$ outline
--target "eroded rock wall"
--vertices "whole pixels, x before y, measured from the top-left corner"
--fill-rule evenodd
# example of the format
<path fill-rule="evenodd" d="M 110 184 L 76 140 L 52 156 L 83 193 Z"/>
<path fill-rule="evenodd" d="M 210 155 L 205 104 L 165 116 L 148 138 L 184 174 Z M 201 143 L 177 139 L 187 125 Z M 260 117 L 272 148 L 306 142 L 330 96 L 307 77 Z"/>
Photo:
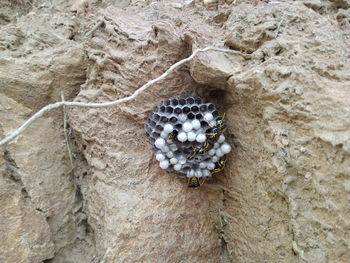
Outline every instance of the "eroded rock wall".
<path fill-rule="evenodd" d="M 227 224 L 224 233 L 228 248 L 236 262 L 261 262 L 265 260 L 269 262 L 346 262 L 349 257 L 349 244 L 347 231 L 338 231 L 349 227 L 348 216 L 350 212 L 348 203 L 349 191 L 348 187 L 350 170 L 349 147 L 350 126 L 349 119 L 349 67 L 349 42 L 338 29 L 339 25 L 300 3 L 271 5 L 252 10 L 250 6 L 242 5 L 239 13 L 231 15 L 225 25 L 226 37 L 225 43 L 231 47 L 252 54 L 246 63 L 241 63 L 236 72 L 228 78 L 225 97 L 227 119 L 236 147 L 236 152 L 232 156 L 226 178 L 222 183 L 227 187 L 225 203 Z M 202 64 L 201 72 L 214 72 L 220 68 L 214 63 L 207 63 L 217 58 L 213 54 L 205 59 L 205 63 L 195 62 L 195 65 Z M 204 74 L 195 80 L 204 84 L 213 81 L 209 74 Z M 195 67 L 192 75 L 197 75 Z"/>
<path fill-rule="evenodd" d="M 76 178 L 69 160 L 63 132 L 63 115 L 61 109 L 47 114 L 38 120 L 23 134 L 13 142 L 1 148 L 5 153 L 5 157 L 2 161 L 1 206 L 1 223 L 0 236 L 5 237 L 1 239 L 1 262 L 40 262 L 53 259 L 49 262 L 85 262 L 94 256 L 94 243 L 88 232 L 88 226 L 79 189 L 75 182 Z M 85 82 L 86 68 L 84 51 L 81 46 L 70 39 L 72 20 L 71 14 L 50 9 L 41 3 L 35 3 L 25 16 L 20 16 L 0 28 L 0 58 L 0 131 L 1 137 L 8 134 L 21 124 L 32 114 L 43 106 L 61 99 L 61 93 L 67 101 L 73 99 L 79 91 L 79 86 Z"/>
<path fill-rule="evenodd" d="M 62 99 L 89 102 L 110 101 L 130 95 L 140 86 L 163 73 L 172 64 L 188 56 L 196 48 L 208 46 L 223 47 L 242 52 L 235 54 L 212 51 L 200 54 L 191 63 L 172 73 L 163 81 L 152 86 L 133 101 L 110 108 L 68 108 L 67 140 L 64 135 L 62 108 L 46 114 L 16 140 L 4 147 L 0 156 L 1 178 L 0 187 L 0 235 L 7 237 L 0 242 L 2 262 L 179 262 L 345 262 L 349 257 L 349 233 L 350 152 L 349 5 L 349 1 L 300 1 L 285 3 L 274 1 L 211 1 L 72 1 L 45 1 L 3 2 L 4 9 L 12 6 L 13 12 L 0 12 L 0 53 L 0 136 L 6 135 L 42 106 Z M 184 181 L 158 168 L 142 128 L 148 111 L 162 100 L 185 92 L 198 94 L 216 102 L 221 111 L 226 112 L 227 136 L 234 149 L 227 162 L 226 173 L 216 176 L 199 189 L 188 189 Z"/>

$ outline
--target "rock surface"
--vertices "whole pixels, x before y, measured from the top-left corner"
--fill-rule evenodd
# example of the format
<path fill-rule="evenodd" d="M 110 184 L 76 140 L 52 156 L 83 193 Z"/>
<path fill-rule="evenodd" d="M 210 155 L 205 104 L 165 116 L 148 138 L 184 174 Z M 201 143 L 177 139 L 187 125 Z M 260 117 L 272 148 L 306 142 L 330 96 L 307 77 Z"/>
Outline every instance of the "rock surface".
<path fill-rule="evenodd" d="M 188 56 L 198 47 L 215 46 L 243 52 L 239 54 L 214 51 L 199 54 L 191 63 L 172 73 L 164 80 L 154 85 L 131 102 L 108 108 L 69 108 L 65 140 L 62 109 L 45 114 L 20 136 L 0 151 L 0 237 L 0 262 L 48 262 L 52 263 L 117 262 L 326 262 L 346 263 L 350 256 L 349 216 L 350 176 L 350 24 L 349 1 L 297 1 L 288 3 L 273 1 L 120 1 L 39 1 L 4 1 L 0 6 L 0 138 L 9 134 L 34 112 L 45 105 L 62 99 L 89 102 L 111 101 L 131 95 L 137 88 L 161 74 L 174 63 Z M 189 189 L 183 180 L 160 169 L 144 134 L 143 126 L 148 112 L 160 101 L 184 93 L 195 93 L 216 102 L 221 112 L 226 112 L 227 138 L 234 150 L 229 157 L 225 171 L 198 189 Z"/>

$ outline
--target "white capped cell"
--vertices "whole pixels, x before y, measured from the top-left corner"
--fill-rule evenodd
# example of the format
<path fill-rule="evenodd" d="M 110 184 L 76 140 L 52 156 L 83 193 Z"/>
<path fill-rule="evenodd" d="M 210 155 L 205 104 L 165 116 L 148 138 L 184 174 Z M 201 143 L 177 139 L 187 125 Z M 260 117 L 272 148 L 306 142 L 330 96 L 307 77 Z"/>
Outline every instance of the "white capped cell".
<path fill-rule="evenodd" d="M 173 151 L 173 152 L 179 149 L 178 148 L 175 144 L 170 144 L 169 146 L 171 151 Z"/>
<path fill-rule="evenodd" d="M 191 142 L 196 140 L 196 134 L 195 133 L 191 131 L 192 132 L 188 132 L 187 135 L 188 142 L 189 140 Z"/>
<path fill-rule="evenodd" d="M 170 163 L 173 164 L 177 164 L 178 163 L 178 159 L 174 157 L 170 159 Z"/>
<path fill-rule="evenodd" d="M 158 160 L 160 162 L 164 160 L 165 160 L 165 158 L 164 154 L 160 153 L 157 153 L 156 156 L 156 160 Z"/>
<path fill-rule="evenodd" d="M 214 149 L 210 149 L 208 152 L 208 154 L 212 156 L 215 155 L 216 150 Z"/>
<path fill-rule="evenodd" d="M 224 154 L 219 147 L 216 151 L 216 156 L 220 158 L 220 157 L 224 156 Z"/>
<path fill-rule="evenodd" d="M 212 121 L 214 117 L 213 116 L 211 113 L 206 113 L 204 116 L 204 120 L 208 122 Z"/>
<path fill-rule="evenodd" d="M 193 128 L 191 123 L 189 122 L 185 122 L 182 127 L 182 130 L 185 132 L 190 132 L 192 129 Z"/>
<path fill-rule="evenodd" d="M 181 113 L 182 114 L 179 114 L 178 118 L 181 122 L 185 122 L 187 120 L 187 116 L 185 114 Z"/>
<path fill-rule="evenodd" d="M 181 164 L 175 164 L 174 166 L 174 170 L 178 171 L 181 170 L 182 166 Z"/>
<path fill-rule="evenodd" d="M 166 124 L 165 125 L 163 129 L 163 133 L 164 132 L 167 134 L 171 133 L 174 129 L 173 125 L 168 123 Z"/>
<path fill-rule="evenodd" d="M 218 139 L 217 142 L 219 143 L 223 143 L 225 140 L 225 136 L 222 134 L 221 134 Z"/>
<path fill-rule="evenodd" d="M 194 176 L 194 174 L 195 174 L 193 169 L 191 169 L 191 170 L 187 172 L 187 177 L 189 178 Z"/>
<path fill-rule="evenodd" d="M 187 136 L 185 132 L 181 132 L 177 135 L 177 139 L 181 142 L 185 142 L 187 140 Z"/>
<path fill-rule="evenodd" d="M 215 163 L 219 161 L 219 157 L 215 155 L 216 156 L 213 156 L 211 160 L 213 160 L 211 161 Z"/>
<path fill-rule="evenodd" d="M 207 167 L 207 169 L 212 170 L 215 168 L 215 164 L 212 162 L 208 162 Z"/>
<path fill-rule="evenodd" d="M 180 156 L 179 159 L 179 163 L 183 165 L 184 164 L 188 161 L 187 160 L 184 156 Z"/>
<path fill-rule="evenodd" d="M 220 148 L 223 154 L 226 154 L 230 152 L 232 148 L 231 147 L 228 143 L 223 143 L 225 144 L 222 144 Z"/>
<path fill-rule="evenodd" d="M 199 169 L 195 171 L 195 176 L 198 178 L 202 177 L 202 171 Z"/>
<path fill-rule="evenodd" d="M 209 121 L 211 122 L 209 123 L 211 127 L 217 126 L 216 125 L 216 124 L 215 120 L 211 120 L 213 121 Z"/>
<path fill-rule="evenodd" d="M 191 124 L 192 124 L 193 129 L 198 130 L 201 126 L 201 124 L 199 120 L 195 119 L 194 119 Z"/>
<path fill-rule="evenodd" d="M 168 146 L 164 146 L 165 147 L 161 148 L 161 151 L 165 153 L 169 152 L 170 150 Z"/>
<path fill-rule="evenodd" d="M 174 156 L 173 152 L 169 150 L 166 154 L 166 155 L 168 158 L 172 158 Z"/>
<path fill-rule="evenodd" d="M 160 135 L 163 139 L 167 139 L 169 135 L 167 135 L 169 134 L 164 131 L 162 131 Z"/>
<path fill-rule="evenodd" d="M 169 166 L 169 161 L 168 160 L 164 160 L 160 162 L 160 167 L 163 169 L 167 169 Z"/>
<path fill-rule="evenodd" d="M 163 148 L 165 145 L 165 140 L 162 138 L 158 138 L 157 140 L 156 138 L 155 145 L 158 149 L 159 149 Z"/>
<path fill-rule="evenodd" d="M 198 134 L 196 138 L 196 141 L 199 143 L 204 143 L 206 141 L 206 137 L 205 134 Z"/>
<path fill-rule="evenodd" d="M 207 163 L 205 162 L 201 162 L 199 165 L 200 168 L 203 169 L 207 167 Z"/>
<path fill-rule="evenodd" d="M 206 169 L 202 170 L 202 173 L 204 177 L 206 177 L 210 175 L 210 171 Z"/>
<path fill-rule="evenodd" d="M 218 143 L 214 143 L 214 144 L 213 148 L 216 149 L 220 147 L 220 144 Z"/>

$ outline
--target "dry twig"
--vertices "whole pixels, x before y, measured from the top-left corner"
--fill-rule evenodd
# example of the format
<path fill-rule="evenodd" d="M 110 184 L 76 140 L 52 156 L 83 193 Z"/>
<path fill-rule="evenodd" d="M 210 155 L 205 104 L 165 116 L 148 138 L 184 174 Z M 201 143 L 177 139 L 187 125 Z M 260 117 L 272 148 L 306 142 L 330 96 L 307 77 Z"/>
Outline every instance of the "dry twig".
<path fill-rule="evenodd" d="M 236 51 L 228 49 L 224 49 L 215 47 L 207 47 L 202 49 L 198 49 L 193 52 L 192 55 L 174 64 L 160 76 L 154 79 L 149 81 L 137 90 L 131 95 L 127 97 L 110 102 L 94 103 L 73 102 L 63 101 L 47 105 L 37 112 L 25 122 L 10 135 L 0 140 L 0 145 L 3 145 L 11 141 L 21 134 L 33 121 L 40 117 L 46 112 L 53 109 L 63 106 L 93 107 L 107 107 L 117 105 L 131 100 L 135 98 L 142 92 L 158 81 L 162 80 L 178 67 L 191 60 L 200 52 L 205 52 L 211 50 L 234 54 L 244 55 L 242 52 Z"/>
<path fill-rule="evenodd" d="M 96 24 L 90 31 L 85 34 L 86 38 L 87 37 L 93 34 L 99 27 L 103 26 L 105 22 L 104 21 L 103 19 L 99 19 Z"/>
<path fill-rule="evenodd" d="M 63 117 L 64 133 L 67 149 L 70 161 L 71 167 L 72 170 L 74 168 L 73 161 L 73 157 L 72 153 L 71 146 L 68 136 L 67 131 L 67 114 L 64 104 L 63 107 Z M 64 101 L 64 95 L 62 91 L 61 93 L 61 99 L 63 103 Z"/>
<path fill-rule="evenodd" d="M 276 39 L 281 32 L 282 32 L 282 28 L 280 27 L 283 27 L 285 25 L 285 21 L 283 17 L 278 24 L 277 27 L 277 31 L 275 37 Z"/>

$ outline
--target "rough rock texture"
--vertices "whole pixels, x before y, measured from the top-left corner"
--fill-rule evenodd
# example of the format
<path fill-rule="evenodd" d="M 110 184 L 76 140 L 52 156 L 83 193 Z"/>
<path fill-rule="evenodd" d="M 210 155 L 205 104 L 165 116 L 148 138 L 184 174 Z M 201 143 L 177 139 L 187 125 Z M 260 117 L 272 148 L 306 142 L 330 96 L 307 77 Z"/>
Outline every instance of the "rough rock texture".
<path fill-rule="evenodd" d="M 227 224 L 227 229 L 240 229 L 244 238 L 235 235 L 226 235 L 229 249 L 233 251 L 238 262 L 248 261 L 265 260 L 272 262 L 293 261 L 294 255 L 290 253 L 291 249 L 302 262 L 346 262 L 350 255 L 348 230 L 350 222 L 346 219 L 350 213 L 349 199 L 350 151 L 350 112 L 349 43 L 338 30 L 339 26 L 300 3 L 294 4 L 279 5 L 262 9 L 243 9 L 241 13 L 231 15 L 225 26 L 228 33 L 226 43 L 247 52 L 253 51 L 251 62 L 242 68 L 241 72 L 230 77 L 227 83 L 227 99 L 233 106 L 227 111 L 227 116 L 231 116 L 232 129 L 237 147 L 231 167 L 235 178 L 228 183 L 231 194 L 225 204 L 227 211 L 234 220 Z M 238 29 L 247 27 L 253 23 L 257 24 L 238 39 Z M 255 241 L 254 256 L 248 251 Z M 253 210 L 254 217 L 247 216 Z M 273 249 L 272 254 L 267 251 Z"/>
<path fill-rule="evenodd" d="M 32 1 L 30 0 L 2 0 L 0 4 L 0 25 L 3 25 L 8 23 L 16 19 L 17 18 L 22 16 L 28 13 L 31 8 Z"/>
<path fill-rule="evenodd" d="M 350 37 L 350 1 L 295 1 L 288 3 L 273 1 L 219 1 L 215 3 L 196 1 L 40 1 L 3 1 L 0 6 L 0 137 L 8 134 L 32 113 L 44 105 L 61 99 L 61 91 L 66 99 L 89 102 L 110 101 L 127 96 L 149 80 L 158 76 L 175 62 L 191 54 L 193 49 L 211 45 L 241 51 L 241 55 L 213 51 L 201 54 L 191 62 L 152 87 L 131 102 L 108 108 L 69 108 L 68 143 L 73 150 L 71 166 L 64 135 L 62 110 L 56 110 L 44 115 L 16 140 L 3 148 L 0 154 L 0 237 L 0 262 L 7 262 L 196 262 L 347 262 L 350 257 L 349 215 L 350 177 Z M 188 189 L 184 181 L 161 170 L 145 137 L 143 127 L 148 111 L 161 101 L 183 93 L 196 93 L 215 102 L 226 115 L 229 143 L 235 146 L 228 159 L 225 173 L 197 189 Z"/>
<path fill-rule="evenodd" d="M 14 167 L 5 166 L 5 160 L 11 158 L 7 151 L 0 156 L 0 171 L 3 175 L 0 179 L 0 232 L 1 236 L 0 247 L 0 258 L 1 262 L 39 262 L 44 259 L 53 257 L 54 253 L 54 249 L 50 229 L 44 217 L 33 207 L 29 196 L 25 189 L 18 181 L 16 182 L 11 178 L 9 170 Z"/>
<path fill-rule="evenodd" d="M 84 262 L 94 254 L 93 243 L 86 229 L 87 225 L 86 216 L 82 210 L 82 198 L 70 165 L 62 129 L 64 120 L 61 111 L 56 110 L 42 117 L 14 142 L 3 148 L 7 156 L 2 165 L 2 197 L 1 204 L 5 210 L 14 207 L 10 214 L 2 213 L 0 237 L 6 236 L 2 244 L 1 262 L 41 262 L 46 259 L 55 258 L 50 262 Z M 49 10 L 33 9 L 27 16 L 19 17 L 16 23 L 9 23 L 1 27 L 0 48 L 1 52 L 0 75 L 0 133 L 2 137 L 21 124 L 32 112 L 49 103 L 59 100 L 62 92 L 66 99 L 73 99 L 85 79 L 86 65 L 84 61 L 85 56 L 82 48 L 69 39 L 70 33 L 68 25 L 71 21 L 69 14 L 58 14 Z"/>
<path fill-rule="evenodd" d="M 70 123 L 85 145 L 84 155 L 90 167 L 89 174 L 82 183 L 82 192 L 85 197 L 89 223 L 95 231 L 96 248 L 106 262 L 218 262 L 220 255 L 220 243 L 215 225 L 216 215 L 209 213 L 208 191 L 194 191 L 189 189 L 183 179 L 169 177 L 166 172 L 160 169 L 154 157 L 152 146 L 147 142 L 143 127 L 149 110 L 163 98 L 180 94 L 184 91 L 191 91 L 195 86 L 188 71 L 181 70 L 171 75 L 161 84 L 157 84 L 132 102 L 118 107 L 98 109 L 72 109 L 70 113 Z M 89 71 L 88 79 L 78 96 L 78 100 L 91 101 L 105 101 L 112 100 L 128 95 L 148 80 L 156 77 L 166 70 L 170 65 L 189 54 L 188 45 L 178 36 L 176 27 L 170 24 L 155 21 L 143 22 L 149 13 L 140 13 L 139 9 L 125 11 L 109 8 L 101 11 L 105 17 L 105 27 L 95 31 L 87 49 L 89 58 L 95 62 Z M 217 201 L 220 193 L 213 191 L 212 195 Z"/>

